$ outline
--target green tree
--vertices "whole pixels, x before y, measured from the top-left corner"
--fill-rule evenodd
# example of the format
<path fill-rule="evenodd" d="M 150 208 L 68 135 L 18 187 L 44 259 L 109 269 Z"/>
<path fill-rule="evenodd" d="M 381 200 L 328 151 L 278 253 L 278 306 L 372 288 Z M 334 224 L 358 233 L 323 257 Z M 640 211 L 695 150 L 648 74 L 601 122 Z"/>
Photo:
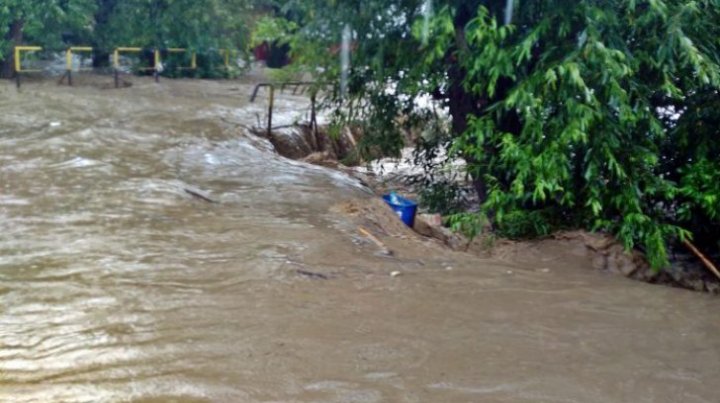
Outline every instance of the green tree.
<path fill-rule="evenodd" d="M 93 17 L 94 21 L 93 29 L 88 38 L 84 38 L 83 42 L 91 45 L 94 49 L 93 56 L 93 68 L 105 67 L 109 65 L 109 58 L 113 40 L 113 31 L 110 25 L 115 14 L 117 7 L 120 2 L 119 0 L 97 0 L 97 7 Z"/>
<path fill-rule="evenodd" d="M 187 47 L 195 49 L 226 48 L 236 49 L 247 45 L 249 34 L 250 13 L 252 9 L 252 3 L 248 0 L 207 0 L 203 1 L 183 0 L 126 0 L 114 5 L 107 22 L 101 31 L 95 33 L 104 39 L 102 44 L 106 47 L 125 46 L 139 46 L 163 48 L 172 47 Z"/>
<path fill-rule="evenodd" d="M 431 95 L 447 107 L 453 121 L 449 133 L 441 133 L 421 148 L 449 147 L 455 156 L 465 159 L 485 213 L 501 228 L 509 221 L 531 220 L 533 224 L 519 227 L 547 229 L 559 224 L 614 232 L 628 247 L 643 247 L 655 268 L 667 264 L 667 241 L 679 238 L 717 233 L 720 196 L 718 180 L 720 170 L 718 90 L 720 86 L 720 0 L 526 0 L 513 7 L 513 1 L 438 1 L 397 0 L 350 2 L 320 0 L 282 1 L 283 11 L 297 16 L 298 26 L 290 34 L 296 59 L 324 80 L 337 83 L 341 75 L 336 49 L 344 26 L 349 25 L 353 32 L 352 61 L 347 94 L 335 90 L 332 100 L 344 109 L 337 116 L 359 116 L 367 122 L 369 140 L 394 153 L 403 144 L 397 124 L 427 117 L 415 107 L 418 97 Z"/>
<path fill-rule="evenodd" d="M 0 77 L 9 79 L 13 74 L 13 47 L 24 42 L 31 42 L 36 45 L 51 47 L 59 46 L 63 41 L 63 35 L 89 29 L 92 24 L 91 16 L 96 4 L 93 0 L 4 0 L 0 5 L 0 59 L 3 63 L 0 67 Z"/>
<path fill-rule="evenodd" d="M 117 46 L 135 46 L 151 48 L 183 47 L 206 51 L 213 48 L 215 54 L 220 48 L 245 50 L 248 45 L 254 3 L 250 0 L 80 0 L 6 0 L 0 6 L 0 60 L 4 60 L 3 69 L 5 78 L 12 75 L 12 47 L 25 42 L 59 50 L 68 45 L 92 45 L 95 49 L 94 64 L 98 67 L 107 63 L 109 53 Z"/>

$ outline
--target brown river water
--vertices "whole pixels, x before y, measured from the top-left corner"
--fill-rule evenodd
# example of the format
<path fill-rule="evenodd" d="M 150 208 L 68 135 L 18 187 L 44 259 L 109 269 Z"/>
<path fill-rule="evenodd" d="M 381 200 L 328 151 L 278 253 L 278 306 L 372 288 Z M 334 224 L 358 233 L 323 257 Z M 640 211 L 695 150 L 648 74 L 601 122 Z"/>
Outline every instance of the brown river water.
<path fill-rule="evenodd" d="M 27 83 L 19 94 L 9 82 L 0 85 L 0 402 L 707 402 L 720 402 L 720 303 L 716 297 L 635 282 L 591 270 L 577 262 L 529 255 L 501 260 L 483 259 L 410 241 L 391 240 L 396 256 L 382 256 L 361 236 L 352 220 L 330 208 L 341 201 L 373 197 L 359 182 L 338 172 L 278 157 L 266 141 L 244 134 L 243 126 L 251 125 L 264 116 L 265 97 L 256 104 L 246 102 L 252 86 L 239 82 L 163 81 L 160 85 L 134 78 L 135 86 L 113 91 L 82 85 L 71 89 L 48 82 Z M 284 95 L 278 101 L 277 124 L 298 119 L 308 106 L 302 96 Z M 327 280 L 298 275 L 298 269 L 325 274 Z M 208 196 L 219 203 L 209 203 L 188 194 L 186 188 Z"/>

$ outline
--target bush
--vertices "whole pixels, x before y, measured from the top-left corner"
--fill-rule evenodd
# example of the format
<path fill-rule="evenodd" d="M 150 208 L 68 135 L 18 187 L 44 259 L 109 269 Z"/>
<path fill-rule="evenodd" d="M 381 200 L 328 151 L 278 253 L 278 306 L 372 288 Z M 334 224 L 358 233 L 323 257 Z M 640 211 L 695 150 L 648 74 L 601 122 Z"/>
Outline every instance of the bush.
<path fill-rule="evenodd" d="M 425 208 L 431 213 L 436 213 L 445 216 L 459 213 L 465 210 L 468 205 L 468 190 L 456 181 L 447 179 L 440 179 L 442 180 L 429 182 L 421 181 L 418 187 L 419 191 L 418 193 L 421 206 Z"/>
<path fill-rule="evenodd" d="M 353 109 L 358 120 L 366 120 L 383 152 L 396 152 L 403 132 L 395 130 L 420 113 L 416 101 L 431 96 L 452 116 L 448 142 L 430 142 L 436 150 L 451 150 L 451 156 L 464 160 L 481 203 L 478 217 L 489 216 L 499 230 L 515 236 L 546 233 L 559 223 L 614 233 L 628 248 L 643 248 L 655 269 L 667 265 L 667 244 L 693 235 L 709 239 L 720 225 L 718 214 L 720 145 L 720 0 L 664 0 L 642 1 L 608 0 L 526 0 L 506 9 L 506 1 L 434 1 L 431 16 L 421 1 L 367 0 L 360 13 L 353 2 L 306 1 L 291 3 L 299 27 L 290 40 L 295 55 L 327 82 L 337 82 L 342 73 L 350 74 L 347 94 L 331 93 L 337 109 Z M 350 72 L 341 72 L 334 48 L 346 23 L 356 32 Z M 445 197 L 432 187 L 425 193 L 434 202 Z M 471 226 L 472 218 L 457 216 L 459 228 Z M 410 20 L 410 24 L 398 24 L 398 15 Z M 431 162 L 437 153 L 423 153 Z"/>

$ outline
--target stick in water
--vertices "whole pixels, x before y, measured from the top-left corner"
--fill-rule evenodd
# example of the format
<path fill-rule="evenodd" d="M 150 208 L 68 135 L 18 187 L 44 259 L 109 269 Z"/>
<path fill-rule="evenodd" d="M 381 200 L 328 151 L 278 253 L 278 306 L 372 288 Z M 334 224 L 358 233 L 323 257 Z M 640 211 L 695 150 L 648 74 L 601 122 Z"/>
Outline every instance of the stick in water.
<path fill-rule="evenodd" d="M 218 201 L 211 199 L 210 198 L 195 191 L 185 188 L 184 187 L 184 191 L 190 195 L 197 198 L 209 203 L 218 203 Z"/>
<path fill-rule="evenodd" d="M 392 255 L 393 253 L 385 244 L 363 227 L 358 227 L 359 232 L 368 238 L 380 248 L 383 254 L 388 255 Z"/>
<path fill-rule="evenodd" d="M 682 243 L 689 249 L 701 260 L 708 270 L 710 270 L 720 280 L 720 272 L 716 266 L 706 257 L 690 242 L 686 240 Z"/>

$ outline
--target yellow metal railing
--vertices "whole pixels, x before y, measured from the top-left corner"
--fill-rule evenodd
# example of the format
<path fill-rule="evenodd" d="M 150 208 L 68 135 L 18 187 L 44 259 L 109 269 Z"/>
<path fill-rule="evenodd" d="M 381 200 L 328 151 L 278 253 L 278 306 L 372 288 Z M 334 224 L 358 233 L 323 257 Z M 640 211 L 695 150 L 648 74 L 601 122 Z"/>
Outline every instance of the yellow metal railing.
<path fill-rule="evenodd" d="M 154 49 L 154 66 L 151 68 L 149 69 L 153 70 L 158 71 L 159 68 L 161 64 L 161 58 L 160 51 L 156 49 L 155 51 Z"/>
<path fill-rule="evenodd" d="M 66 51 L 66 71 L 73 71 L 73 57 L 74 53 L 81 52 L 92 52 L 94 48 L 86 46 L 78 46 L 74 47 L 69 47 Z"/>
<path fill-rule="evenodd" d="M 197 70 L 198 62 L 196 51 L 192 51 L 186 48 L 169 48 L 162 51 L 160 49 L 153 49 L 153 66 L 140 68 L 137 70 L 146 71 L 153 71 L 157 81 L 162 69 L 162 52 L 169 54 L 184 53 L 190 53 L 190 65 L 175 67 L 180 70 Z M 42 69 L 24 69 L 22 63 L 22 54 L 25 52 L 33 52 L 42 51 L 44 47 L 36 46 L 16 46 L 14 49 L 14 66 L 18 83 L 20 86 L 20 73 L 40 72 Z M 66 49 L 66 73 L 60 81 L 61 84 L 66 77 L 72 86 L 73 58 L 76 53 L 83 52 L 93 52 L 95 49 L 89 46 L 73 46 Z M 120 60 L 121 54 L 126 53 L 141 53 L 147 49 L 139 47 L 116 47 L 112 54 L 112 65 L 115 72 L 115 80 L 116 88 L 119 84 L 119 77 L 121 65 Z M 231 66 L 231 56 L 238 52 L 231 49 L 216 49 L 212 52 L 218 52 L 223 60 L 224 66 L 229 71 Z M 77 71 L 86 70 L 90 70 L 78 67 Z"/>
<path fill-rule="evenodd" d="M 35 69 L 23 69 L 21 59 L 23 52 L 33 52 L 42 51 L 43 48 L 38 46 L 16 46 L 14 50 L 14 55 L 15 71 L 16 73 L 27 72 L 38 72 L 43 70 Z"/>
<path fill-rule="evenodd" d="M 116 70 L 120 68 L 120 57 L 121 53 L 139 53 L 144 51 L 144 48 L 134 47 L 119 47 L 114 50 L 113 56 L 113 66 Z M 161 65 L 161 51 L 158 49 L 153 49 L 153 66 L 149 67 L 140 68 L 137 70 L 151 70 L 158 71 Z M 177 51 L 181 49 L 178 48 L 173 48 Z"/>
<path fill-rule="evenodd" d="M 20 89 L 21 83 L 21 73 L 41 72 L 41 69 L 23 69 L 22 64 L 22 52 L 35 52 L 44 50 L 43 48 L 38 46 L 16 46 L 14 49 L 14 65 L 16 84 L 18 89 Z"/>
<path fill-rule="evenodd" d="M 143 51 L 143 48 L 135 47 L 119 47 L 114 50 L 113 55 L 113 66 L 116 70 L 120 68 L 120 54 L 123 53 L 139 53 Z"/>
<path fill-rule="evenodd" d="M 225 68 L 229 70 L 230 68 L 230 58 L 232 51 L 229 49 L 219 49 L 219 51 L 222 57 L 223 57 L 224 63 Z"/>
<path fill-rule="evenodd" d="M 94 48 L 87 46 L 74 46 L 66 49 L 66 72 L 61 78 L 58 83 L 59 85 L 63 83 L 66 78 L 69 86 L 73 85 L 73 57 L 75 53 L 84 52 L 92 52 Z M 93 68 L 88 68 L 84 69 L 78 65 L 78 71 L 90 70 Z"/>
<path fill-rule="evenodd" d="M 120 88 L 120 57 L 121 53 L 139 53 L 143 51 L 143 48 L 135 47 L 119 47 L 114 50 L 113 55 L 113 60 L 114 80 L 115 88 Z"/>

